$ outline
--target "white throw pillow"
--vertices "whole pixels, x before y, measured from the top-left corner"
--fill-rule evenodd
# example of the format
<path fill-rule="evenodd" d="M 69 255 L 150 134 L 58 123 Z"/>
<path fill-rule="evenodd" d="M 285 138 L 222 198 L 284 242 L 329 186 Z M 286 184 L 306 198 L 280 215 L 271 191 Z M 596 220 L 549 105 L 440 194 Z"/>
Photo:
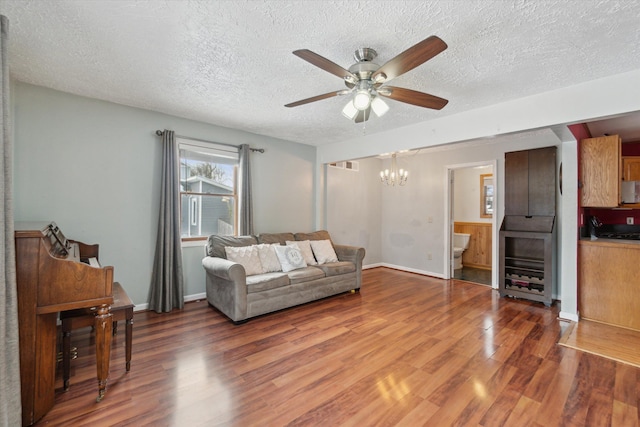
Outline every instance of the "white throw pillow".
<path fill-rule="evenodd" d="M 330 262 L 337 262 L 338 260 L 337 256 L 330 240 L 314 240 L 310 242 L 314 254 L 319 264 L 322 264 Z"/>
<path fill-rule="evenodd" d="M 263 273 L 282 271 L 281 265 L 274 248 L 276 246 L 280 246 L 277 244 L 260 244 L 256 245 L 261 264 L 263 269 Z"/>
<path fill-rule="evenodd" d="M 296 247 L 292 246 L 287 246 L 277 245 L 273 247 L 280 262 L 283 272 L 286 272 L 298 269 L 307 267 L 307 266 L 300 250 Z"/>
<path fill-rule="evenodd" d="M 314 265 L 319 264 L 314 257 L 312 249 L 310 245 L 309 239 L 304 241 L 287 241 L 285 242 L 287 246 L 294 246 L 298 248 L 301 252 L 307 265 Z"/>
<path fill-rule="evenodd" d="M 247 276 L 251 275 L 260 274 L 263 272 L 263 268 L 260 262 L 260 259 L 258 254 L 258 250 L 255 245 L 250 246 L 234 247 L 225 246 L 225 252 L 228 260 L 240 264 L 244 267 Z"/>

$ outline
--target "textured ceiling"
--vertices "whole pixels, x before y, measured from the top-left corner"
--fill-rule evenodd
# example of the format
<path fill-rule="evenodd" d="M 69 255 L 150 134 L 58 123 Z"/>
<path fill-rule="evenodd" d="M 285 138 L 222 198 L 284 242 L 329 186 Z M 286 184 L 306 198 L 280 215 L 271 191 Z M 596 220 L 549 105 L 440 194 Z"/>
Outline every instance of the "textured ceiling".
<path fill-rule="evenodd" d="M 336 97 L 293 108 L 284 108 L 284 104 L 344 88 L 341 79 L 309 64 L 291 53 L 295 49 L 309 49 L 347 69 L 353 62 L 353 51 L 362 46 L 377 50 L 379 65 L 432 34 L 440 36 L 450 47 L 427 63 L 393 80 L 391 84 L 437 95 L 451 101 L 441 112 L 390 101 L 391 111 L 382 118 L 373 118 L 366 123 L 366 133 L 379 132 L 612 75 L 640 69 L 640 1 L 484 1 L 165 1 L 94 1 L 0 0 L 0 12 L 10 19 L 10 68 L 14 79 L 54 89 L 307 144 L 320 145 L 362 136 L 363 126 L 352 123 L 339 113 L 347 99 Z"/>

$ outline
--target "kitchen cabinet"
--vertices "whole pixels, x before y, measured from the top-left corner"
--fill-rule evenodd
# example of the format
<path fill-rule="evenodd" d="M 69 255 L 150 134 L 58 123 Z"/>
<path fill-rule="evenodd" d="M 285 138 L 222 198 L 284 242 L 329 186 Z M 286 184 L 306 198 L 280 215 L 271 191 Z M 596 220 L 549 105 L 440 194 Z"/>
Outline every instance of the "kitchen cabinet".
<path fill-rule="evenodd" d="M 622 157 L 623 176 L 623 180 L 628 181 L 640 181 L 640 156 L 628 157 Z"/>
<path fill-rule="evenodd" d="M 556 146 L 543 148 L 505 153 L 505 215 L 534 216 L 555 216 L 556 191 Z"/>
<path fill-rule="evenodd" d="M 580 258 L 579 269 L 580 284 L 579 301 L 579 311 L 582 318 L 612 325 L 640 331 L 640 282 L 637 277 L 637 266 L 640 259 L 640 241 L 618 242 L 609 242 L 601 240 L 579 240 L 579 254 Z"/>
<path fill-rule="evenodd" d="M 579 154 L 581 174 L 580 178 L 581 192 L 581 206 L 586 207 L 618 207 L 621 201 L 620 194 L 620 182 L 622 178 L 621 138 L 617 135 L 583 139 L 580 144 Z"/>

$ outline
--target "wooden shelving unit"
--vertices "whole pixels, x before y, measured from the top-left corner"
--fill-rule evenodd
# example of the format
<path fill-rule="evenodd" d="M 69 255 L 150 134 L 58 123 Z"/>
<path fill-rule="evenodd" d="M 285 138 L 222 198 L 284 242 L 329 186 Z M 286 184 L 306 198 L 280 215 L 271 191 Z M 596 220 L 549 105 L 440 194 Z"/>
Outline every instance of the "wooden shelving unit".
<path fill-rule="evenodd" d="M 547 306 L 551 306 L 555 284 L 555 258 L 553 254 L 553 244 L 555 240 L 555 226 L 547 232 L 518 231 L 500 230 L 500 284 L 499 288 L 501 296 L 512 296 L 542 302 Z"/>
<path fill-rule="evenodd" d="M 556 147 L 545 148 L 505 153 L 505 216 L 500 230 L 499 255 L 499 290 L 501 297 L 510 296 L 542 302 L 549 307 L 552 303 L 555 286 L 556 267 L 555 248 L 556 162 Z"/>

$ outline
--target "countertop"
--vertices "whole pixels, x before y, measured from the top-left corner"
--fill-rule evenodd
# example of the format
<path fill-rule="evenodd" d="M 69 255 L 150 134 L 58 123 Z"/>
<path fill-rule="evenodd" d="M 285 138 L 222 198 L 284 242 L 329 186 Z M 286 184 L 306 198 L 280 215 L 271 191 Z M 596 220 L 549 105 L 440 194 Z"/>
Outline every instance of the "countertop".
<path fill-rule="evenodd" d="M 581 237 L 578 242 L 582 245 L 612 246 L 618 247 L 625 246 L 634 249 L 640 249 L 640 240 L 611 239 L 603 238 L 599 238 L 593 239 L 589 237 Z"/>

